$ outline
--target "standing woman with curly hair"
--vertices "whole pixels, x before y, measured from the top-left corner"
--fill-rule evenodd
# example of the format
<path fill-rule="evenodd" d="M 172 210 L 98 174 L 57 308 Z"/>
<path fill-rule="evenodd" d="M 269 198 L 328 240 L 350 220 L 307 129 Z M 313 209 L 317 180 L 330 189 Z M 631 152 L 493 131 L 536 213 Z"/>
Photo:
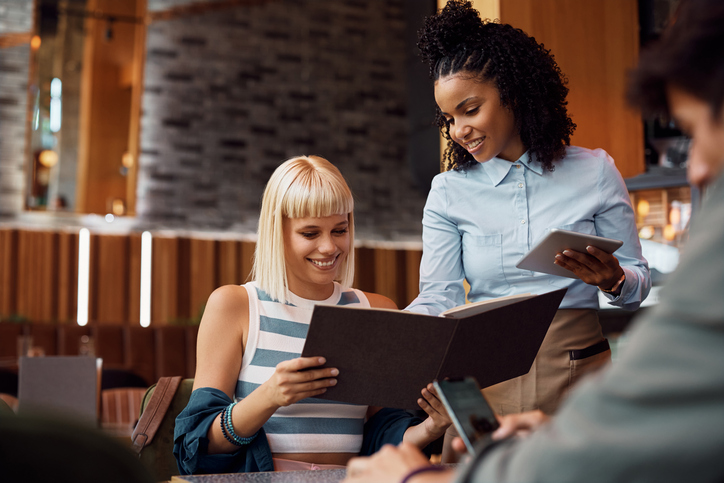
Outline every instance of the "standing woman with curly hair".
<path fill-rule="evenodd" d="M 529 373 L 484 390 L 495 411 L 500 415 L 538 409 L 548 414 L 554 412 L 568 388 L 581 375 L 610 361 L 610 351 L 598 321 L 599 292 L 613 305 L 628 310 L 636 310 L 651 289 L 648 265 L 642 255 L 633 213 L 626 187 L 610 156 L 605 151 L 569 146 L 575 126 L 567 112 L 567 82 L 550 52 L 524 32 L 509 25 L 483 21 L 468 1 L 450 0 L 440 12 L 426 19 L 417 44 L 430 68 L 438 110 L 437 122 L 448 145 L 443 159 L 449 170 L 434 177 L 423 216 L 423 253 L 420 275 L 421 293 L 406 310 L 434 315 L 465 302 L 464 279 L 470 284 L 468 299 L 473 302 L 519 293 L 545 293 L 565 286 L 568 290 Z M 515 268 L 515 263 L 553 227 L 623 240 L 625 244 L 613 255 L 589 246 L 586 253 L 567 250 L 557 255 L 555 263 L 571 271 L 577 278 L 567 278 Z"/>

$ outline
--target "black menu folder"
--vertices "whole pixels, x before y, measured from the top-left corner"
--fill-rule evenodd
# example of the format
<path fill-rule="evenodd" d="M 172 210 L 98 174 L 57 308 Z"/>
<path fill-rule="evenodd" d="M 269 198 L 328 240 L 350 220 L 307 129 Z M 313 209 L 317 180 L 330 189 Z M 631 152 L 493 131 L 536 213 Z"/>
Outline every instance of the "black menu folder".
<path fill-rule="evenodd" d="M 391 310 L 317 305 L 314 309 L 302 356 L 324 356 L 327 360 L 326 366 L 339 368 L 338 384 L 317 398 L 367 405 L 409 409 L 416 409 L 421 389 L 434 380 L 449 377 L 474 376 L 483 388 L 528 373 L 552 320 L 567 290 L 561 289 L 544 294 L 535 295 L 477 314 L 459 318 L 438 317 Z"/>

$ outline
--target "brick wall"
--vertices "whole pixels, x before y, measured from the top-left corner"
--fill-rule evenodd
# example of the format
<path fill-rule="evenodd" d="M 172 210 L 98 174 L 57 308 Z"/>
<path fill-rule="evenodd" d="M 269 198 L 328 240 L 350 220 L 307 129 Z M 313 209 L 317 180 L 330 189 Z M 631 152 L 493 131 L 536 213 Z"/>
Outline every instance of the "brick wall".
<path fill-rule="evenodd" d="M 25 182 L 23 164 L 25 149 L 25 121 L 26 117 L 30 48 L 28 44 L 0 48 L 0 214 L 13 214 L 22 210 Z M 0 35 L 4 34 L 29 32 L 32 27 L 32 2 L 25 0 L 1 0 L 0 5 Z"/>
<path fill-rule="evenodd" d="M 419 232 L 425 194 L 415 189 L 407 160 L 408 129 L 406 87 L 405 1 L 401 0 L 320 0 L 308 1 L 288 0 L 215 11 L 200 15 L 155 22 L 148 29 L 137 210 L 142 219 L 222 227 L 232 225 L 248 229 L 255 227 L 262 190 L 272 171 L 284 160 L 296 154 L 318 154 L 337 164 L 356 195 L 356 215 L 360 236 L 385 237 Z M 149 10 L 176 6 L 183 2 L 150 0 Z"/>
<path fill-rule="evenodd" d="M 176 226 L 254 231 L 263 187 L 277 164 L 296 154 L 316 154 L 327 158 L 341 169 L 356 196 L 356 214 L 359 236 L 374 239 L 418 237 L 425 193 L 416 187 L 409 167 L 417 162 L 410 155 L 409 92 L 410 42 L 406 0 L 274 0 L 256 5 L 231 7 L 149 24 L 142 110 L 137 203 L 138 220 L 147 226 Z M 23 171 L 29 49 L 26 45 L 0 51 L 0 212 L 16 212 L 22 209 L 24 184 Z M 0 1 L 0 28 L 31 28 L 31 12 L 25 0 Z M 147 0 L 150 12 L 201 2 L 185 0 Z"/>

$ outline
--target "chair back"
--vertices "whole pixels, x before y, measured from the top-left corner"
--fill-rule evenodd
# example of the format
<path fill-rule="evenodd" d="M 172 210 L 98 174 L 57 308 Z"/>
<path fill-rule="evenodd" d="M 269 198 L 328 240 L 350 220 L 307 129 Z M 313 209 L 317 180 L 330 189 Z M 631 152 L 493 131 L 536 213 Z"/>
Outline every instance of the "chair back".
<path fill-rule="evenodd" d="M 141 408 L 142 399 L 148 388 L 132 387 L 119 387 L 111 389 L 103 389 L 101 392 L 101 418 L 100 416 L 101 427 L 105 430 L 113 433 L 118 436 L 130 437 L 137 422 Z"/>
<path fill-rule="evenodd" d="M 100 379 L 102 360 L 85 356 L 49 356 L 45 357 L 19 357 L 18 412 L 35 411 L 50 412 L 78 419 L 97 426 L 98 420 L 98 408 L 100 401 Z"/>
<path fill-rule="evenodd" d="M 152 440 L 144 446 L 140 453 L 140 459 L 154 476 L 157 482 L 171 480 L 172 476 L 180 474 L 173 452 L 175 420 L 177 416 L 187 405 L 193 388 L 194 378 L 188 378 L 182 380 L 177 388 L 169 406 L 163 415 L 159 414 L 154 416 L 160 418 L 160 423 Z M 145 392 L 141 404 L 141 412 L 139 416 L 139 423 L 157 387 L 156 383 Z"/>

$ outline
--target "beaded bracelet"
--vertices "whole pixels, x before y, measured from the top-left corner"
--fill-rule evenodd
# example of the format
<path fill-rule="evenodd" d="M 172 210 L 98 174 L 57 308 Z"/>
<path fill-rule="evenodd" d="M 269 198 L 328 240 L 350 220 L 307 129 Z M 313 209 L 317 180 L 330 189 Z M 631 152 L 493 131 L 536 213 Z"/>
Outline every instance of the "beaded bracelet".
<path fill-rule="evenodd" d="M 226 414 L 227 408 L 225 407 L 222 411 L 221 413 L 220 424 L 222 432 L 223 435 L 226 440 L 235 445 L 237 445 L 237 443 L 232 439 L 228 436 L 224 422 L 226 418 Z"/>
<path fill-rule="evenodd" d="M 238 402 L 238 401 L 232 403 L 221 411 L 221 426 L 222 432 L 227 440 L 236 446 L 240 446 L 251 443 L 257 435 L 258 431 L 253 435 L 249 437 L 241 437 L 236 434 L 233 427 L 232 417 L 231 417 L 233 408 Z"/>
<path fill-rule="evenodd" d="M 430 465 L 426 466 L 420 467 L 411 471 L 402 479 L 400 483 L 408 483 L 409 480 L 415 476 L 421 473 L 428 472 L 439 472 L 448 469 L 444 466 L 440 465 Z"/>

